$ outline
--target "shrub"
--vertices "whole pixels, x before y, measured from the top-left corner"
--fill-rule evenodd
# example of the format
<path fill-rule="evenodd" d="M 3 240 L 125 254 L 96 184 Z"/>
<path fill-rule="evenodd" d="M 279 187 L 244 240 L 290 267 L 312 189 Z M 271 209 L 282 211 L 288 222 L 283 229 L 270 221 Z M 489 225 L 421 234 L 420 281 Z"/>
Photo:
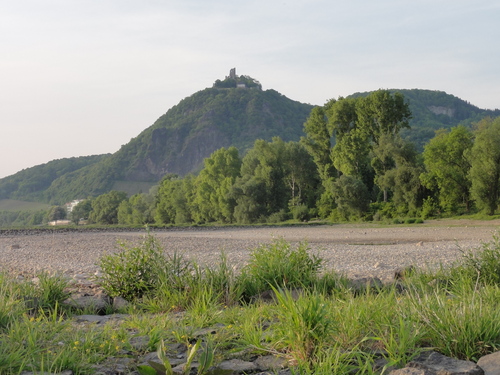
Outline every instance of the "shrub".
<path fill-rule="evenodd" d="M 156 288 L 163 268 L 166 262 L 164 254 L 158 242 L 149 232 L 140 246 L 132 247 L 125 243 L 119 243 L 123 250 L 119 253 L 101 257 L 98 264 L 102 270 L 102 275 L 98 277 L 98 282 L 107 293 L 111 296 L 120 296 L 128 300 L 131 300 L 142 297 L 145 293 Z"/>
<path fill-rule="evenodd" d="M 269 216 L 266 221 L 269 223 L 280 223 L 285 221 L 289 219 L 289 216 L 287 212 L 286 211 L 282 209 L 281 211 L 275 212 L 270 215 Z"/>
<path fill-rule="evenodd" d="M 264 244 L 255 249 L 252 253 L 249 263 L 243 268 L 240 276 L 237 281 L 240 288 L 241 295 L 244 297 L 250 297 L 256 294 L 271 288 L 289 288 L 309 286 L 315 281 L 318 272 L 323 262 L 318 256 L 309 254 L 307 244 L 302 242 L 295 249 L 283 239 L 278 239 L 269 244 Z"/>
<path fill-rule="evenodd" d="M 292 213 L 293 217 L 295 220 L 302 221 L 307 221 L 311 218 L 310 213 L 308 207 L 305 205 L 299 205 L 294 207 L 293 206 Z"/>

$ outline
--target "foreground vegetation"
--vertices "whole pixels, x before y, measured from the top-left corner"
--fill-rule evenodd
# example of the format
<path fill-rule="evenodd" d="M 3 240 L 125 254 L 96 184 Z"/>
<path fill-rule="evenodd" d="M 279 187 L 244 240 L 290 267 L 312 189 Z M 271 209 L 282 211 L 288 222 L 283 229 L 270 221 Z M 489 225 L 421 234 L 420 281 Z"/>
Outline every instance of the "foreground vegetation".
<path fill-rule="evenodd" d="M 123 252 L 101 258 L 102 275 L 98 281 L 109 295 L 126 297 L 131 303 L 124 312 L 130 314 L 122 324 L 109 324 L 104 327 L 78 325 L 71 320 L 72 316 L 92 311 L 73 311 L 61 302 L 67 298 L 67 281 L 60 276 L 41 274 L 37 284 L 12 280 L 6 275 L 0 275 L 0 374 L 18 374 L 23 371 L 57 371 L 70 369 L 76 374 L 92 374 L 92 365 L 111 357 L 136 357 L 147 352 L 159 350 L 159 358 L 168 374 L 169 362 L 165 347 L 176 342 L 188 348 L 189 360 L 201 362 L 198 373 L 209 373 L 209 369 L 232 353 L 244 352 L 247 357 L 272 353 L 285 358 L 296 374 L 348 374 L 355 370 L 360 374 L 373 374 L 376 359 L 385 358 L 385 368 L 402 366 L 423 351 L 432 349 L 451 357 L 474 360 L 500 348 L 500 241 L 496 238 L 477 251 L 464 253 L 463 259 L 452 267 L 431 272 L 424 270 L 408 270 L 400 283 L 381 287 L 354 288 L 346 279 L 322 267 L 322 260 L 309 252 L 306 242 L 293 247 L 282 239 L 253 250 L 250 262 L 236 273 L 222 253 L 218 265 L 212 268 L 200 266 L 179 254 L 165 255 L 153 236 L 148 235 L 137 248 L 123 243 Z M 136 336 L 148 336 L 146 348 L 138 349 L 131 344 L 131 331 Z M 255 297 L 268 290 L 275 300 L 266 303 Z M 218 326 L 214 334 L 199 335 L 200 328 Z M 141 374 L 157 373 L 153 368 L 142 366 Z"/>

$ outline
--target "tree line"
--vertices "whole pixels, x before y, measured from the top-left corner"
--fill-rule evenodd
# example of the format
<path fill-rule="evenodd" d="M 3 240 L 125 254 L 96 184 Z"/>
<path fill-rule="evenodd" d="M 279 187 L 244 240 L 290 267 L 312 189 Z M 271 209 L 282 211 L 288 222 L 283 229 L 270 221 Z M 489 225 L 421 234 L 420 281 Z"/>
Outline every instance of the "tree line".
<path fill-rule="evenodd" d="M 70 218 L 77 224 L 82 218 L 91 223 L 139 225 L 148 224 L 167 225 L 217 223 L 236 223 L 240 224 L 280 222 L 292 219 L 301 221 L 317 218 L 334 221 L 377 220 L 455 215 L 483 211 L 492 216 L 497 211 L 500 197 L 500 118 L 484 118 L 472 127 L 460 125 L 448 130 L 441 130 L 426 144 L 422 153 L 417 152 L 415 145 L 401 137 L 401 130 L 409 127 L 411 113 L 403 95 L 381 90 L 364 97 L 332 99 L 323 106 L 314 108 L 304 125 L 304 135 L 299 142 L 286 142 L 277 137 L 271 141 L 257 140 L 243 158 L 235 147 L 221 148 L 205 159 L 203 168 L 199 174 L 182 177 L 171 174 L 165 176 L 156 187 L 149 192 L 127 197 L 125 193 L 114 191 L 84 200 L 74 208 Z"/>

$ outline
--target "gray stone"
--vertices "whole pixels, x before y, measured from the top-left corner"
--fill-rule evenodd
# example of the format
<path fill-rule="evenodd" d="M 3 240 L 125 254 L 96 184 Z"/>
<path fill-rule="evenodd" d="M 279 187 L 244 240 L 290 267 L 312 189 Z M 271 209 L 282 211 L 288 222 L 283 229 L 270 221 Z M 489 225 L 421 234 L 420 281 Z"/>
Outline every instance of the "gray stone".
<path fill-rule="evenodd" d="M 408 363 L 406 367 L 414 368 L 432 371 L 439 375 L 484 375 L 484 371 L 478 366 L 474 362 L 450 358 L 436 352 L 426 352 L 420 355 Z"/>
<path fill-rule="evenodd" d="M 254 362 L 259 371 L 275 370 L 282 369 L 288 367 L 288 361 L 286 358 L 273 356 L 274 355 L 270 355 L 266 356 L 262 356 L 257 358 Z"/>
<path fill-rule="evenodd" d="M 93 375 L 111 375 L 109 374 L 118 375 L 127 375 L 131 374 L 130 368 L 132 365 L 134 360 L 131 358 L 109 358 L 104 362 L 98 365 L 92 366 L 95 371 Z"/>
<path fill-rule="evenodd" d="M 110 306 L 110 302 L 109 297 L 103 294 L 94 295 L 80 294 L 75 294 L 62 303 L 74 309 L 89 310 L 99 313 L 105 312 L 106 308 Z"/>
<path fill-rule="evenodd" d="M 365 291 L 368 289 L 379 289 L 383 288 L 384 284 L 383 283 L 379 278 L 375 277 L 368 277 L 364 278 L 361 278 L 350 280 L 350 288 L 356 293 L 360 293 Z"/>
<path fill-rule="evenodd" d="M 75 322 L 80 323 L 88 323 L 103 324 L 107 323 L 111 321 L 118 321 L 123 320 L 129 315 L 121 314 L 113 314 L 109 315 L 82 315 L 74 316 L 73 318 Z"/>
<path fill-rule="evenodd" d="M 255 371 L 257 370 L 257 366 L 252 362 L 245 361 L 238 359 L 231 359 L 233 360 L 229 360 L 221 362 L 217 367 L 218 368 L 222 370 L 229 370 L 237 372 L 248 372 Z"/>
<path fill-rule="evenodd" d="M 130 304 L 127 300 L 122 297 L 118 296 L 119 297 L 114 297 L 113 300 L 112 304 L 113 308 L 117 310 L 119 309 L 123 309 L 129 306 Z"/>
<path fill-rule="evenodd" d="M 500 352 L 496 352 L 491 354 L 481 357 L 477 363 L 478 366 L 482 368 L 485 374 L 486 375 L 500 375 Z"/>

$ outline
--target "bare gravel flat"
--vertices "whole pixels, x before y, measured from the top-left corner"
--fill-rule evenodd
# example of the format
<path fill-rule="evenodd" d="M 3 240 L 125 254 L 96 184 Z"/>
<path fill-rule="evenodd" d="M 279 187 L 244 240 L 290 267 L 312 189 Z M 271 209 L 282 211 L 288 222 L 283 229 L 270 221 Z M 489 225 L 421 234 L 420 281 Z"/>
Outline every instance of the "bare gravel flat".
<path fill-rule="evenodd" d="M 252 250 L 261 244 L 270 242 L 275 238 L 283 238 L 293 244 L 304 241 L 308 243 L 311 250 L 325 260 L 325 268 L 332 268 L 351 277 L 377 276 L 383 279 L 390 279 L 397 268 L 410 265 L 422 267 L 435 267 L 441 264 L 448 265 L 458 259 L 465 250 L 479 248 L 483 242 L 491 242 L 500 224 L 498 221 L 434 221 L 429 224 L 417 224 L 406 226 L 377 226 L 368 224 L 358 225 L 349 224 L 326 226 L 221 228 L 170 229 L 153 232 L 168 254 L 178 252 L 202 264 L 216 264 L 223 250 L 232 266 L 238 269 L 248 261 Z M 4 235 L 0 237 L 0 269 L 21 274 L 34 274 L 43 270 L 70 274 L 90 275 L 99 270 L 96 264 L 102 255 L 122 250 L 116 243 L 124 241 L 135 245 L 143 238 L 144 232 L 108 232 L 82 232 Z"/>

